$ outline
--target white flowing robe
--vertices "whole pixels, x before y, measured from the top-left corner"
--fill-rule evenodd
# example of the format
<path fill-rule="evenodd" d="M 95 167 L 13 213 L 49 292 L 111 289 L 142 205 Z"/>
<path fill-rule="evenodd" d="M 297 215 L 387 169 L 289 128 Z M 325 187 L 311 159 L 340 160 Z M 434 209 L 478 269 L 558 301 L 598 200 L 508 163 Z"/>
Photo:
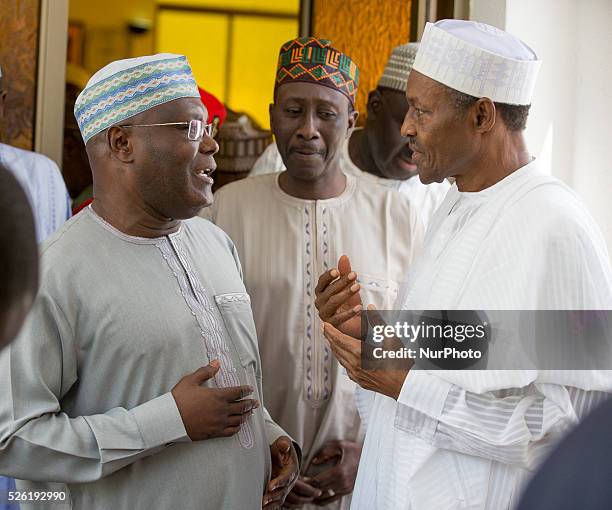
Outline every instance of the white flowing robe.
<path fill-rule="evenodd" d="M 363 510 L 394 510 L 507 509 L 516 504 L 524 481 L 546 450 L 612 388 L 610 371 L 439 371 L 411 370 L 405 381 L 398 400 L 359 389 L 358 405 L 368 427 L 351 509 Z M 612 274 L 605 244 L 596 224 L 573 193 L 557 180 L 540 174 L 534 161 L 483 192 L 461 193 L 454 184 L 430 223 L 425 242 L 409 276 L 410 286 L 398 302 L 406 310 L 473 309 L 477 310 L 612 309 Z"/>

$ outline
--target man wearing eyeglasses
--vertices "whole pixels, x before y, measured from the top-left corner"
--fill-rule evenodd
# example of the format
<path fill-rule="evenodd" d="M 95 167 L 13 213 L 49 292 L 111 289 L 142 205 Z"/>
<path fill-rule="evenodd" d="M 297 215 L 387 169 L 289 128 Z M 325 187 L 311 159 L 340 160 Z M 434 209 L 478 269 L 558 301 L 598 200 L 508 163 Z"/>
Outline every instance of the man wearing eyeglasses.
<path fill-rule="evenodd" d="M 67 224 L 43 246 L 41 287 L 34 308 L 19 339 L 0 358 L 0 473 L 17 477 L 21 502 L 37 492 L 49 495 L 46 507 L 95 509 L 206 508 L 250 509 L 279 508 L 297 477 L 298 455 L 289 436 L 271 420 L 261 401 L 261 368 L 249 298 L 242 283 L 240 263 L 231 240 L 215 226 L 194 216 L 212 201 L 211 186 L 217 148 L 186 57 L 163 54 L 111 63 L 93 76 L 75 103 L 75 114 L 88 152 L 94 179 L 95 201 Z"/>

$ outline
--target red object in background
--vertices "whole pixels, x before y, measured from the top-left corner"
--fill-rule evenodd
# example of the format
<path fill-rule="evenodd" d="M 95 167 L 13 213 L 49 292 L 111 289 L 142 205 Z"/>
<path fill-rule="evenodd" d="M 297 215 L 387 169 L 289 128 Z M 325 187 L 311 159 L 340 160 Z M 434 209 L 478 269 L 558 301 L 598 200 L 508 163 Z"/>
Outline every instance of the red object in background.
<path fill-rule="evenodd" d="M 72 210 L 72 214 L 73 216 L 89 205 L 93 202 L 93 198 L 89 198 L 80 204 L 75 205 Z"/>
<path fill-rule="evenodd" d="M 218 130 L 226 119 L 227 113 L 225 106 L 220 100 L 210 93 L 199 87 L 198 88 L 201 99 L 203 103 L 208 111 L 208 122 L 216 125 L 216 130 Z M 215 118 L 219 119 L 215 122 Z"/>

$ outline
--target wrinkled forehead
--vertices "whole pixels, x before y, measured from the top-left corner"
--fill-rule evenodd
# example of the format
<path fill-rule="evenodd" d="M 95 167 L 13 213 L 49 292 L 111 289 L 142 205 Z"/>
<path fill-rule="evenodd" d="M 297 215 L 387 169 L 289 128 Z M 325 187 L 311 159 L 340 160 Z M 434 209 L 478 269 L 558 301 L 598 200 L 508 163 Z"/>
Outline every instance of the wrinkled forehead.
<path fill-rule="evenodd" d="M 427 102 L 442 99 L 446 91 L 446 87 L 440 83 L 428 77 L 413 69 L 410 74 L 407 81 L 406 98 L 409 103 L 421 102 L 425 101 Z"/>
<path fill-rule="evenodd" d="M 350 106 L 350 100 L 341 92 L 336 89 L 323 85 L 305 81 L 304 82 L 296 81 L 279 85 L 276 90 L 276 96 L 275 101 L 281 104 L 288 101 L 305 102 L 315 102 L 326 103 L 340 108 L 344 108 Z"/>

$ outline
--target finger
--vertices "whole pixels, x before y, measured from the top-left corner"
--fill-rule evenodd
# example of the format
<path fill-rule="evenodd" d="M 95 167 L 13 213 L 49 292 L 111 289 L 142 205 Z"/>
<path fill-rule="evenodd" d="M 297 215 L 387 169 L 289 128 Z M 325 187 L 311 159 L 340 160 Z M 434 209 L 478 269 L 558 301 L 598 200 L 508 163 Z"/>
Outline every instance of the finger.
<path fill-rule="evenodd" d="M 291 465 L 287 465 L 280 470 L 279 474 L 268 482 L 267 487 L 268 492 L 275 492 L 278 490 L 289 486 L 292 481 L 293 470 Z"/>
<path fill-rule="evenodd" d="M 339 260 L 338 265 L 338 271 L 339 269 L 341 275 L 345 275 L 351 272 L 352 268 L 351 267 L 350 261 L 348 256 L 344 255 L 342 255 Z"/>
<path fill-rule="evenodd" d="M 225 388 L 221 388 L 216 390 L 221 398 L 228 402 L 234 402 L 243 399 L 249 395 L 254 391 L 253 387 L 248 385 L 243 386 L 231 387 Z"/>
<path fill-rule="evenodd" d="M 324 323 L 324 335 L 327 339 L 334 355 L 343 367 L 347 369 L 350 378 L 350 371 L 354 368 L 359 367 L 361 362 L 361 342 L 358 340 L 343 334 L 328 323 Z"/>
<path fill-rule="evenodd" d="M 246 414 L 260 407 L 260 401 L 253 399 L 245 399 L 234 402 L 228 403 L 225 408 L 228 415 L 236 415 L 238 416 Z"/>
<path fill-rule="evenodd" d="M 272 451 L 274 452 L 275 460 L 278 466 L 283 466 L 287 465 L 287 461 L 291 458 L 291 450 L 292 444 L 290 439 L 285 436 L 281 436 L 274 441 Z"/>
<path fill-rule="evenodd" d="M 222 430 L 221 435 L 221 436 L 226 437 L 230 437 L 234 435 L 239 432 L 240 428 L 240 426 L 235 426 L 233 427 L 227 427 Z"/>
<path fill-rule="evenodd" d="M 357 315 L 361 313 L 363 309 L 362 305 L 357 305 L 350 310 L 343 312 L 334 314 L 333 316 L 327 318 L 326 321 L 333 325 L 333 326 L 337 328 L 345 322 Z"/>
<path fill-rule="evenodd" d="M 336 314 L 338 308 L 345 304 L 349 305 L 349 300 L 359 293 L 361 286 L 357 283 L 353 283 L 341 291 L 331 296 L 326 302 L 322 302 L 318 308 L 321 317 L 331 317 Z"/>
<path fill-rule="evenodd" d="M 331 324 L 327 322 L 323 322 L 323 333 L 332 346 L 334 346 L 340 351 L 348 353 L 356 353 L 360 350 L 361 342 L 358 340 L 343 333 L 337 329 Z"/>
<path fill-rule="evenodd" d="M 344 367 L 348 369 L 352 364 L 350 353 L 349 353 L 340 345 L 330 340 L 329 343 L 331 349 L 334 356 L 340 364 Z"/>
<path fill-rule="evenodd" d="M 211 379 L 218 371 L 220 367 L 220 362 L 217 360 L 211 360 L 208 365 L 201 367 L 190 375 L 193 383 L 197 385 L 200 385 L 209 379 Z"/>
<path fill-rule="evenodd" d="M 352 271 L 346 275 L 342 276 L 333 282 L 329 285 L 321 292 L 317 298 L 320 302 L 324 303 L 328 301 L 332 296 L 338 293 L 355 282 L 357 278 L 357 274 Z"/>
<path fill-rule="evenodd" d="M 263 503 L 263 508 L 268 508 L 268 504 L 273 506 L 276 503 L 281 504 L 288 492 L 286 487 L 283 487 L 273 491 L 268 490 L 264 495 L 262 505 Z"/>
<path fill-rule="evenodd" d="M 321 490 L 314 487 L 307 483 L 302 479 L 298 479 L 292 489 L 290 494 L 294 494 L 302 498 L 307 499 L 305 498 L 311 499 L 316 497 L 320 497 L 322 494 Z"/>
<path fill-rule="evenodd" d="M 240 427 L 244 423 L 252 416 L 253 412 L 249 412 L 241 415 L 233 415 L 228 417 L 226 423 L 226 427 L 231 428 Z"/>
<path fill-rule="evenodd" d="M 325 290 L 329 284 L 335 280 L 340 274 L 337 269 L 333 268 L 321 274 L 318 280 L 317 284 L 315 288 L 315 295 L 317 296 Z"/>
<path fill-rule="evenodd" d="M 340 468 L 338 464 L 337 464 L 319 473 L 315 476 L 310 479 L 310 483 L 315 487 L 318 488 L 324 492 L 329 488 L 334 488 L 337 486 L 342 473 Z"/>

